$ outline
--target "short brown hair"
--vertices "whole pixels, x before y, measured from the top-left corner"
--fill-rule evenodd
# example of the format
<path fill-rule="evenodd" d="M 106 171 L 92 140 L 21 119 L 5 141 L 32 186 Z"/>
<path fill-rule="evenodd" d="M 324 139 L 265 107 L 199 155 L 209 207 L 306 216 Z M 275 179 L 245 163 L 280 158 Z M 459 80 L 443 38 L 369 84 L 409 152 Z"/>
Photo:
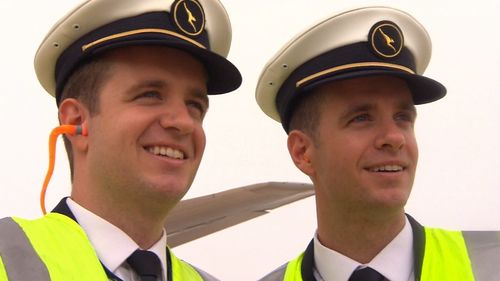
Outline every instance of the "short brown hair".
<path fill-rule="evenodd" d="M 292 112 L 290 113 L 291 115 L 289 126 L 289 131 L 298 130 L 303 132 L 311 137 L 316 144 L 319 139 L 319 135 L 318 126 L 320 119 L 321 114 L 322 106 L 321 106 L 324 101 L 325 93 L 323 93 L 317 89 L 302 93 L 298 100 L 294 104 Z"/>
<path fill-rule="evenodd" d="M 97 57 L 94 57 L 89 61 L 78 67 L 71 75 L 65 84 L 60 97 L 61 102 L 68 98 L 73 98 L 78 100 L 87 107 L 91 116 L 99 113 L 99 96 L 98 94 L 102 86 L 110 75 L 111 63 L 105 56 L 101 56 Z M 71 178 L 73 178 L 73 156 L 71 142 L 63 135 L 64 142 L 68 157 L 71 173 Z"/>

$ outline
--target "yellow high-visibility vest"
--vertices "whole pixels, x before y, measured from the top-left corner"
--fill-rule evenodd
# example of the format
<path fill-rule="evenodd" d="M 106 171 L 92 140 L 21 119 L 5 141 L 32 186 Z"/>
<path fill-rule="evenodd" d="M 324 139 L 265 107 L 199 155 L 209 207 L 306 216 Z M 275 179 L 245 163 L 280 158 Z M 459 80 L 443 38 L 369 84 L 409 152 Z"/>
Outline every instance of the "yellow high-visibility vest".
<path fill-rule="evenodd" d="M 498 280 L 499 274 L 492 274 L 492 265 L 483 263 L 497 263 L 500 258 L 500 251 L 499 246 L 500 234 L 497 232 L 469 232 L 453 231 L 431 228 L 424 228 L 425 238 L 425 245 L 421 273 L 419 281 L 447 281 L 449 280 L 472 281 L 476 280 L 475 276 L 482 276 L 476 281 Z M 301 253 L 298 257 L 286 264 L 282 273 L 278 271 L 262 280 L 303 281 L 301 268 L 305 253 Z M 488 252 L 483 256 L 475 254 L 471 257 L 468 252 L 477 252 L 478 250 Z M 478 247 L 478 241 L 484 241 L 483 246 Z M 485 259 L 486 256 L 491 259 Z"/>
<path fill-rule="evenodd" d="M 5 218 L 0 221 L 0 281 L 24 281 L 28 280 L 47 281 L 67 281 L 74 280 L 89 281 L 108 281 L 108 277 L 94 249 L 82 228 L 77 223 L 67 216 L 56 213 L 50 213 L 40 219 L 28 220 L 17 218 Z M 184 280 L 202 281 L 204 280 L 198 271 L 187 263 L 179 259 L 169 251 L 171 263 L 173 281 Z"/>

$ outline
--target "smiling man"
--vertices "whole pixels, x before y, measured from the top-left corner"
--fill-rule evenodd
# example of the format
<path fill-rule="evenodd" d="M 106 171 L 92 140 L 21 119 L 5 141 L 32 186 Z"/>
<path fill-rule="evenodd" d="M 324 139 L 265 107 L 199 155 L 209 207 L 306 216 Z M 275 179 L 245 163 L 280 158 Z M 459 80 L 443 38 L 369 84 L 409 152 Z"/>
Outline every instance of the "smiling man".
<path fill-rule="evenodd" d="M 430 38 L 422 25 L 405 12 L 385 7 L 369 7 L 350 11 L 325 19 L 297 36 L 280 50 L 265 67 L 257 85 L 256 100 L 266 114 L 282 124 L 288 135 L 288 150 L 295 165 L 310 178 L 314 185 L 316 195 L 317 227 L 316 234 L 304 253 L 266 276 L 262 280 L 382 281 L 445 280 L 498 280 L 499 273 L 497 265 L 500 260 L 500 240 L 497 232 L 461 232 L 424 227 L 405 212 L 404 207 L 410 195 L 417 165 L 418 151 L 414 130 L 417 115 L 415 105 L 436 101 L 445 95 L 446 89 L 440 83 L 422 75 L 430 60 L 431 52 Z"/>
<path fill-rule="evenodd" d="M 33 221 L 16 218 L 5 218 L 0 221 L 0 280 L 139 280 L 143 281 L 180 280 L 216 280 L 207 273 L 175 257 L 168 248 L 164 226 L 167 215 L 188 190 L 193 181 L 205 148 L 203 121 L 209 106 L 208 95 L 225 93 L 235 90 L 241 83 L 241 75 L 235 66 L 225 58 L 230 49 L 231 27 L 225 9 L 218 0 L 178 0 L 174 1 L 136 0 L 91 0 L 84 2 L 59 21 L 48 34 L 39 48 L 35 58 L 35 69 L 42 86 L 56 98 L 60 123 L 81 133 L 67 134 L 65 140 L 71 167 L 72 181 L 71 197 L 63 199 L 53 211 L 41 218 Z"/>

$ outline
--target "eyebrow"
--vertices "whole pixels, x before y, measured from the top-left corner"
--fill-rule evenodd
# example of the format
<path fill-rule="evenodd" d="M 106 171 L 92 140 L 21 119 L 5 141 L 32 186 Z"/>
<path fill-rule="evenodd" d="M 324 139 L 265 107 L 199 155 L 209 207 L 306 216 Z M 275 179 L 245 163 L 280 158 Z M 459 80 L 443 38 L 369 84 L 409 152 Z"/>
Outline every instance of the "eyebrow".
<path fill-rule="evenodd" d="M 347 118 L 352 115 L 357 113 L 366 112 L 375 109 L 376 105 L 369 103 L 359 103 L 350 106 L 341 114 L 341 118 L 343 119 Z M 417 111 L 415 105 L 412 103 L 404 102 L 402 102 L 396 107 L 400 110 L 408 111 L 415 115 L 416 116 L 417 115 Z"/>
<path fill-rule="evenodd" d="M 412 103 L 405 102 L 401 102 L 398 107 L 402 110 L 409 111 L 416 116 L 417 115 L 417 111 L 415 105 Z"/>
<path fill-rule="evenodd" d="M 368 103 L 360 103 L 356 104 L 348 106 L 346 110 L 345 109 L 341 115 L 341 119 L 345 119 L 352 115 L 357 113 L 369 111 L 375 108 L 376 107 L 372 104 Z"/>
<path fill-rule="evenodd" d="M 148 80 L 144 81 L 141 81 L 133 85 L 128 91 L 130 93 L 134 93 L 139 90 L 141 89 L 148 88 L 163 88 L 167 87 L 167 85 L 164 81 L 158 80 Z"/>
<path fill-rule="evenodd" d="M 158 89 L 167 88 L 169 84 L 164 81 L 160 80 L 147 80 L 145 81 L 141 81 L 138 83 L 132 86 L 128 91 L 130 93 L 134 93 L 139 90 L 141 89 L 148 88 L 154 88 Z M 202 101 L 206 103 L 208 108 L 209 102 L 208 94 L 204 91 L 200 91 L 196 89 L 193 88 L 190 92 L 190 96 L 201 99 Z"/>
<path fill-rule="evenodd" d="M 208 110 L 209 104 L 209 98 L 207 93 L 205 92 L 196 91 L 192 92 L 192 94 L 193 97 L 203 100 L 201 101 L 206 104 Z"/>

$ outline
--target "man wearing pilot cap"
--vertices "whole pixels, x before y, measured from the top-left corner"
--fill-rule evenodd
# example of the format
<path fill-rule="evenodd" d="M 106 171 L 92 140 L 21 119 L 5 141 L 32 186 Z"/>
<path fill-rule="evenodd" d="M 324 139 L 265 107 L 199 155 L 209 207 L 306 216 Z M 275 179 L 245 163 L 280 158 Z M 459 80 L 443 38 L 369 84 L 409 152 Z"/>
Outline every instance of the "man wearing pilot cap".
<path fill-rule="evenodd" d="M 193 181 L 205 148 L 205 136 L 202 124 L 209 105 L 208 95 L 228 93 L 238 88 L 241 83 L 241 75 L 235 66 L 226 59 L 231 44 L 231 28 L 227 12 L 218 0 L 91 0 L 83 2 L 54 25 L 41 44 L 35 56 L 35 70 L 41 84 L 56 100 L 60 125 L 54 132 L 63 133 L 70 163 L 72 183 L 71 196 L 62 200 L 53 210 L 40 219 L 5 218 L 0 221 L 0 280 L 83 280 L 142 280 L 216 280 L 211 275 L 177 258 L 168 248 L 164 226 L 167 215 L 188 190 Z M 45 214 L 44 188 L 41 201 L 42 209 Z"/>
<path fill-rule="evenodd" d="M 499 273 L 496 265 L 500 259 L 500 246 L 498 232 L 453 231 L 424 227 L 403 211 L 413 184 L 418 156 L 414 127 L 417 115 L 415 105 L 433 102 L 445 96 L 446 90 L 442 84 L 423 75 L 431 56 L 431 41 L 424 27 L 407 13 L 387 7 L 368 7 L 349 11 L 327 18 L 301 33 L 284 46 L 265 66 L 256 88 L 256 99 L 262 110 L 271 118 L 281 123 L 288 135 L 288 150 L 295 165 L 310 178 L 314 185 L 316 195 L 317 227 L 316 234 L 304 253 L 267 275 L 261 280 L 320 280 L 331 281 L 382 280 L 401 281 L 424 280 L 497 280 Z"/>

